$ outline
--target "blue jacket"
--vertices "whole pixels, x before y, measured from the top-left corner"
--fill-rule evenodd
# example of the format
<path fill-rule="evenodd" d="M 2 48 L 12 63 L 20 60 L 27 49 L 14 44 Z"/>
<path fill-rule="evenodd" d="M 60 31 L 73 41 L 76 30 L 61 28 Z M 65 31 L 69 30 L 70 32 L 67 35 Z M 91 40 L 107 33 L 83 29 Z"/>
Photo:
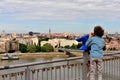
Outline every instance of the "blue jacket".
<path fill-rule="evenodd" d="M 90 55 L 92 58 L 96 58 L 103 59 L 103 49 L 105 45 L 105 42 L 103 38 L 96 36 L 89 38 L 86 43 L 87 48 L 88 47 L 91 47 L 90 54 Z"/>
<path fill-rule="evenodd" d="M 81 45 L 80 50 L 85 50 L 83 51 L 87 50 L 86 44 L 85 46 L 87 39 L 88 41 L 89 35 L 88 33 L 87 35 L 85 35 L 76 39 L 76 41 L 81 42 L 82 42 L 82 47 Z"/>

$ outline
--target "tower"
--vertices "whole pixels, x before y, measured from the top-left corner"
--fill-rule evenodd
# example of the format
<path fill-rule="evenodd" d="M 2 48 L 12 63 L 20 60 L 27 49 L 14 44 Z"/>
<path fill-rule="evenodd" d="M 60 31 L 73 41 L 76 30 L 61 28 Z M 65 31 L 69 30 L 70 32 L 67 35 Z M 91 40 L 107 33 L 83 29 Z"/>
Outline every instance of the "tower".
<path fill-rule="evenodd" d="M 52 37 L 51 33 L 51 29 L 49 27 L 49 36 L 47 37 L 51 38 Z"/>
<path fill-rule="evenodd" d="M 4 30 L 1 32 L 1 36 L 2 38 L 7 36 L 6 35 L 6 34 Z"/>

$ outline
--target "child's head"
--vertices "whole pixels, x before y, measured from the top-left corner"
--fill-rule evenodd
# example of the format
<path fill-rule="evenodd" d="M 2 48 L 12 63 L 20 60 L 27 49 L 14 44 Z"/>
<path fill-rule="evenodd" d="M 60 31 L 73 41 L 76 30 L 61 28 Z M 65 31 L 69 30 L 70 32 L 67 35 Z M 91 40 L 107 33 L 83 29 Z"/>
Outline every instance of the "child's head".
<path fill-rule="evenodd" d="M 94 29 L 94 35 L 101 37 L 104 35 L 104 29 L 100 26 L 95 26 Z"/>

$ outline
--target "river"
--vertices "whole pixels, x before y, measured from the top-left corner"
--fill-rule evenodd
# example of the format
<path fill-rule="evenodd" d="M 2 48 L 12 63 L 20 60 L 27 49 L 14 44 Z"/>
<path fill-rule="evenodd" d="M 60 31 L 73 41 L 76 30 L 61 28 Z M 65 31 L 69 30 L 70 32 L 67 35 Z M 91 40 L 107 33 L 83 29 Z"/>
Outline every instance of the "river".
<path fill-rule="evenodd" d="M 5 66 L 12 65 L 21 64 L 35 62 L 39 62 L 37 61 L 41 62 L 54 60 L 59 58 L 58 57 L 56 58 L 31 58 L 33 59 L 28 58 L 16 60 L 0 60 L 0 66 Z"/>

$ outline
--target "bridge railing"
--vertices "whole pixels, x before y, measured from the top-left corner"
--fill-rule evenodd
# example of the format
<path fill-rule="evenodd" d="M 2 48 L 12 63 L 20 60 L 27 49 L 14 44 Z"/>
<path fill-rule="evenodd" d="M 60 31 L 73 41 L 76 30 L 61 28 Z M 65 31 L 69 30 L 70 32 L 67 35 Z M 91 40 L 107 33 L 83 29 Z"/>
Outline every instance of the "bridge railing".
<path fill-rule="evenodd" d="M 0 66 L 0 80 L 88 80 L 89 76 L 88 73 L 89 73 L 87 65 L 87 61 L 88 57 L 87 52 L 84 52 L 83 57 L 84 58 L 79 57 L 75 57 L 63 59 L 54 60 L 54 61 L 41 62 L 37 62 L 25 64 L 16 65 L 4 66 Z M 103 61 L 104 66 L 103 71 L 103 80 L 119 80 L 120 78 L 120 60 L 119 53 L 111 53 L 113 54 L 109 54 L 105 55 L 105 57 Z"/>
<path fill-rule="evenodd" d="M 6 66 L 0 68 L 0 80 L 76 80 L 74 79 L 78 80 L 77 79 L 81 80 L 82 76 L 82 71 L 83 65 L 82 67 L 83 63 L 82 65 L 82 58 L 78 57 L 77 57 L 73 58 L 62 59 L 51 61 L 39 63 L 40 62 L 35 62 L 33 63 L 20 65 Z"/>

